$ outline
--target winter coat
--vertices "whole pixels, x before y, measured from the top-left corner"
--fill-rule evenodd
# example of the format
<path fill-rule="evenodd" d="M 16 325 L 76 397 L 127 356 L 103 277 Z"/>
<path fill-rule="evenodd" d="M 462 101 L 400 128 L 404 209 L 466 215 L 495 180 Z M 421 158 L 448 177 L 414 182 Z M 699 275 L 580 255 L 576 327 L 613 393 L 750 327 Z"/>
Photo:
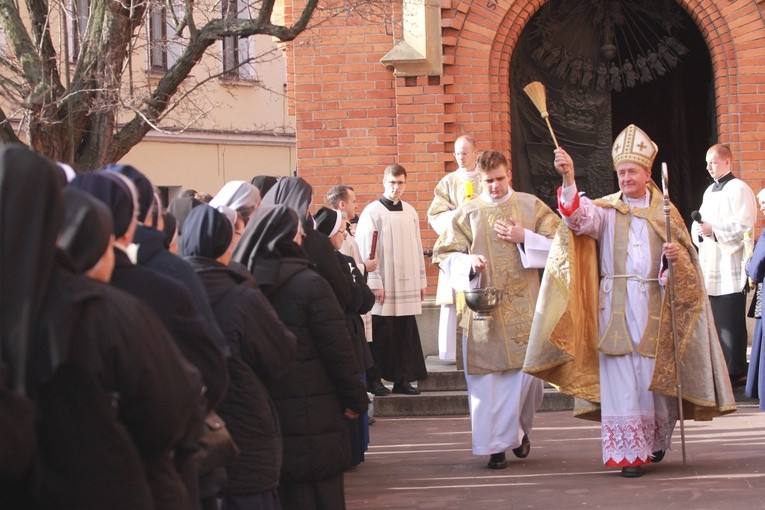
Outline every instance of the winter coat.
<path fill-rule="evenodd" d="M 347 265 L 342 265 L 337 257 L 333 255 L 336 251 L 326 235 L 314 229 L 312 217 L 304 222 L 305 237 L 302 247 L 308 258 L 313 264 L 313 269 L 328 281 L 338 302 L 344 310 L 353 305 L 351 301 L 353 297 L 348 277 Z"/>
<path fill-rule="evenodd" d="M 334 248 L 326 235 L 315 230 L 313 218 L 307 213 L 312 199 L 313 190 L 310 184 L 301 177 L 286 177 L 279 180 L 262 199 L 263 210 L 277 204 L 289 207 L 295 211 L 299 219 L 303 223 L 304 237 L 302 244 L 302 251 L 314 265 L 313 269 L 328 281 L 341 307 L 345 308 L 349 303 L 351 291 L 348 280 L 342 276 L 346 273 L 333 255 Z"/>
<path fill-rule="evenodd" d="M 133 242 L 139 246 L 137 263 L 163 275 L 174 279 L 186 287 L 197 310 L 208 323 L 208 327 L 212 339 L 222 350 L 225 343 L 222 333 L 217 324 L 211 308 L 205 297 L 204 287 L 198 277 L 188 263 L 165 248 L 165 234 L 153 228 L 137 225 Z"/>
<path fill-rule="evenodd" d="M 200 315 L 193 303 L 187 289 L 173 278 L 167 277 L 141 265 L 132 264 L 125 253 L 121 249 L 115 248 L 115 267 L 112 275 L 111 284 L 141 299 L 157 314 L 185 356 L 201 372 L 206 389 L 207 409 L 213 408 L 221 402 L 226 391 L 227 377 L 223 352 L 213 341 L 208 322 Z M 199 278 L 188 266 L 195 278 Z"/>
<path fill-rule="evenodd" d="M 296 361 L 282 378 L 266 383 L 278 410 L 284 446 L 284 458 L 282 468 L 282 481 L 293 483 L 313 482 L 327 479 L 342 473 L 350 463 L 350 449 L 349 428 L 343 414 L 346 408 L 362 414 L 367 408 L 368 402 L 365 385 L 360 380 L 361 370 L 356 359 L 343 312 L 334 297 L 332 289 L 325 279 L 310 268 L 310 263 L 307 259 L 289 257 L 278 259 L 259 259 L 253 271 L 261 287 L 282 321 L 297 337 L 298 345 Z"/>
<path fill-rule="evenodd" d="M 199 374 L 181 355 L 157 317 L 140 301 L 110 286 L 88 280 L 62 251 L 56 248 L 65 214 L 60 167 L 23 146 L 10 144 L 0 149 L 0 297 L 2 308 L 0 324 L 0 398 L 4 412 L 20 403 L 22 414 L 0 413 L 0 422 L 30 418 L 28 411 L 34 406 L 36 421 L 19 437 L 0 436 L 0 496 L 3 508 L 25 508 L 34 498 L 35 508 L 118 509 L 189 509 L 190 500 L 172 463 L 172 453 L 191 424 L 201 400 Z M 82 220 L 82 231 L 94 241 L 110 239 L 111 222 L 85 222 L 86 215 L 67 219 L 67 228 Z M 27 456 L 9 457 L 18 444 L 28 447 Z M 30 452 L 38 462 L 30 466 Z M 5 433 L 10 427 L 0 425 Z"/>
<path fill-rule="evenodd" d="M 196 411 L 200 408 L 202 382 L 196 369 L 185 360 L 158 318 L 142 302 L 114 288 L 80 278 L 79 289 L 72 289 L 71 294 L 77 302 L 74 313 L 80 320 L 72 333 L 71 359 L 94 372 L 105 390 L 110 392 L 121 421 L 130 433 L 143 460 L 146 474 L 157 508 L 184 509 L 188 503 L 186 488 L 177 473 L 172 458 L 173 448 L 179 445 L 190 429 L 196 429 L 199 417 Z M 72 452 L 66 449 L 64 441 L 71 441 L 75 429 L 66 430 L 56 426 L 48 429 L 59 436 L 47 434 L 50 439 L 60 437 L 55 443 L 73 460 Z M 91 435 L 88 449 L 98 449 L 99 441 Z M 81 491 L 90 491 L 99 482 L 92 480 L 90 486 L 83 486 Z M 98 468 L 107 472 L 114 469 L 105 464 Z M 112 450 L 110 462 L 119 462 Z M 112 506 L 107 498 L 101 508 Z"/>
<path fill-rule="evenodd" d="M 266 298 L 260 291 L 251 275 L 226 267 L 212 259 L 200 257 L 187 257 L 188 261 L 199 276 L 206 289 L 212 309 L 227 341 L 230 352 L 228 360 L 229 384 L 226 396 L 217 409 L 241 452 L 234 462 L 226 466 L 228 480 L 224 493 L 229 494 L 244 494 L 268 491 L 278 487 L 282 461 L 282 439 L 276 410 L 263 380 L 274 381 L 282 377 L 293 361 L 297 346 L 296 338 L 282 323 Z"/>

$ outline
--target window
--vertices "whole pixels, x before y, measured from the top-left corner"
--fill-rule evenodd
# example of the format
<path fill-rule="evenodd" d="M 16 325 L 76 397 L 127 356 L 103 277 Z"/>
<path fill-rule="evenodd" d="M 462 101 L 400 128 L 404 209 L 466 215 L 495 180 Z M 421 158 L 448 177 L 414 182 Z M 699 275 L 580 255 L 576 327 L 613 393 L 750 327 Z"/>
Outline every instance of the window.
<path fill-rule="evenodd" d="M 255 37 L 241 38 L 231 36 L 222 38 L 222 53 L 223 71 L 226 77 L 245 80 L 258 80 L 253 60 L 256 56 L 255 49 Z M 223 17 L 231 19 L 252 19 L 250 7 L 246 0 L 223 0 Z"/>
<path fill-rule="evenodd" d="M 71 63 L 77 60 L 81 49 L 82 42 L 86 34 L 90 10 L 90 0 L 71 0 L 69 16 L 70 23 L 69 38 L 69 54 Z"/>
<path fill-rule="evenodd" d="M 165 8 L 160 9 L 152 9 L 149 19 L 149 31 L 151 43 L 149 47 L 150 55 L 150 65 L 151 69 L 168 69 L 166 45 L 167 35 L 167 23 L 166 16 L 167 12 Z"/>
<path fill-rule="evenodd" d="M 180 36 L 176 35 L 176 26 L 180 23 L 183 12 L 183 7 L 180 1 L 173 0 L 172 12 L 165 3 L 158 3 L 152 6 L 149 12 L 149 19 L 148 28 L 150 41 L 149 50 L 149 61 L 151 70 L 166 70 L 173 66 L 184 50 L 184 45 Z"/>

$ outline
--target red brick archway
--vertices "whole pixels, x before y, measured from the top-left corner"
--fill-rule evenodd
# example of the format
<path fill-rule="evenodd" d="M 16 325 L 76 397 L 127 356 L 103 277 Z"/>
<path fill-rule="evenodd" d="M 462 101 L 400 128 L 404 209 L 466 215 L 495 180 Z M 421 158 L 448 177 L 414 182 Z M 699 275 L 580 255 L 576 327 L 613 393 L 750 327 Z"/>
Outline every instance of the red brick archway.
<path fill-rule="evenodd" d="M 444 74 L 455 78 L 452 83 L 445 86 L 446 95 L 455 97 L 455 102 L 447 106 L 446 112 L 463 121 L 445 124 L 444 132 L 456 135 L 462 131 L 471 131 L 485 145 L 510 153 L 510 108 L 509 73 L 513 50 L 523 29 L 531 18 L 545 2 L 541 0 L 516 1 L 509 5 L 488 0 L 461 0 L 451 10 L 444 10 L 444 54 L 448 56 Z M 679 4 L 688 12 L 701 32 L 709 48 L 713 66 L 717 113 L 718 141 L 730 144 L 735 153 L 745 152 L 748 148 L 742 145 L 742 122 L 739 87 L 734 74 L 739 65 L 730 27 L 719 7 L 714 1 L 696 1 L 680 0 Z M 748 23 L 762 31 L 762 21 L 757 7 L 752 3 L 736 11 L 737 25 Z M 488 37 L 493 30 L 493 38 Z"/>

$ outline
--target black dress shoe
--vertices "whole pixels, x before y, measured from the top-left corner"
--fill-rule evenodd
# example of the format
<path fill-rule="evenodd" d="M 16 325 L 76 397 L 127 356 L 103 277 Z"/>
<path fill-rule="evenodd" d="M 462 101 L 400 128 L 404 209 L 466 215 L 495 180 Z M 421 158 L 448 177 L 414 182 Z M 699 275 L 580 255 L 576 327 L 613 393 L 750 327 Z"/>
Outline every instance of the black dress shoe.
<path fill-rule="evenodd" d="M 666 451 L 664 450 L 658 450 L 660 451 L 653 452 L 652 455 L 652 462 L 654 463 L 658 463 L 662 461 L 665 455 Z"/>
<path fill-rule="evenodd" d="M 367 383 L 369 393 L 370 392 L 376 396 L 383 396 L 388 395 L 392 392 L 379 381 L 371 381 Z"/>
<path fill-rule="evenodd" d="M 746 386 L 747 381 L 747 377 L 748 376 L 745 375 L 741 376 L 731 376 L 731 384 L 733 388 Z"/>
<path fill-rule="evenodd" d="M 521 445 L 519 447 L 512 449 L 514 455 L 519 458 L 525 458 L 529 455 L 530 451 L 530 442 L 527 434 L 524 434 Z"/>
<path fill-rule="evenodd" d="M 634 478 L 641 477 L 643 473 L 643 470 L 641 466 L 628 466 L 622 468 L 621 476 L 629 478 Z"/>
<path fill-rule="evenodd" d="M 392 393 L 398 394 L 413 395 L 420 395 L 420 390 L 414 387 L 408 382 L 395 382 L 393 388 Z"/>
<path fill-rule="evenodd" d="M 507 464 L 505 456 L 505 452 L 501 452 L 499 453 L 491 454 L 490 459 L 487 465 L 489 469 L 502 469 L 506 468 Z"/>

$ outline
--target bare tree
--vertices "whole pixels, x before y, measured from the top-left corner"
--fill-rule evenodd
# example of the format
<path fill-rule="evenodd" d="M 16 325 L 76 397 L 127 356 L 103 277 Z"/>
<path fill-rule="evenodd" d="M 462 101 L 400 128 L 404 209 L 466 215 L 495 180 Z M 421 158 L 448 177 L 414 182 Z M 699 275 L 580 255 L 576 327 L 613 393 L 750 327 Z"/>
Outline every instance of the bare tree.
<path fill-rule="evenodd" d="M 256 56 L 227 60 L 225 52 L 226 41 L 233 45 L 259 33 L 290 42 L 305 30 L 318 4 L 318 0 L 307 0 L 299 16 L 290 26 L 272 23 L 275 0 L 257 0 L 246 5 L 249 16 L 241 16 L 242 0 L 224 0 L 218 5 L 197 5 L 194 0 L 113 0 L 26 0 L 23 10 L 15 0 L 0 0 L 0 20 L 4 29 L 6 49 L 0 48 L 0 92 L 6 109 L 0 108 L 0 143 L 21 142 L 16 129 L 21 129 L 32 148 L 56 160 L 68 162 L 84 171 L 120 159 L 151 130 L 157 128 L 168 113 L 184 104 L 183 99 L 212 78 L 224 76 L 242 65 L 251 64 Z M 140 44 L 151 44 L 149 21 L 151 9 L 161 9 L 173 32 L 168 38 L 177 37 L 182 41 L 173 64 L 136 90 L 133 86 L 133 58 Z M 208 50 L 216 41 L 224 41 L 223 69 L 200 78 L 194 73 Z M 8 118 L 23 119 L 13 125 Z"/>

